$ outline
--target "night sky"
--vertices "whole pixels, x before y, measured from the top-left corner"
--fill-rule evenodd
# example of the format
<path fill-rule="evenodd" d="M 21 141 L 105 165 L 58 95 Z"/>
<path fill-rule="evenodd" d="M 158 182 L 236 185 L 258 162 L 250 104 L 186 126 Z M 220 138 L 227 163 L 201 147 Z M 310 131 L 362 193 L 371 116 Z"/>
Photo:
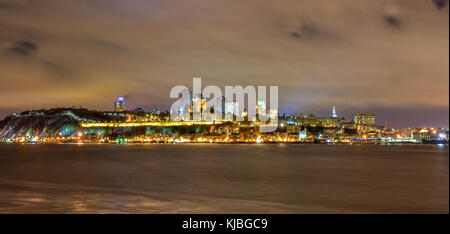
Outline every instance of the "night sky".
<path fill-rule="evenodd" d="M 397 128 L 410 126 L 449 127 L 449 9 L 447 0 L 335 0 L 331 1 L 275 0 L 0 0 L 0 119 L 14 112 L 31 109 L 81 105 L 90 109 L 112 110 L 114 100 L 119 96 L 126 96 L 128 108 L 142 107 L 147 110 L 157 107 L 168 109 L 173 100 L 168 97 L 171 87 L 178 85 L 192 86 L 192 77 L 202 77 L 204 85 L 278 85 L 280 111 L 292 114 L 307 113 L 328 116 L 334 104 L 340 116 L 348 118 L 354 113 L 370 111 L 377 115 L 377 123 Z"/>

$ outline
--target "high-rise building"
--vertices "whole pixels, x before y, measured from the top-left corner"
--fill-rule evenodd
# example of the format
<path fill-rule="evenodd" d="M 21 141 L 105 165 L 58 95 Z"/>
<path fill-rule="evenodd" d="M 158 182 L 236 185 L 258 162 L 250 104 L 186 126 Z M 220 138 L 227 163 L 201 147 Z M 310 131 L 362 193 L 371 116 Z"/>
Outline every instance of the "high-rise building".
<path fill-rule="evenodd" d="M 225 103 L 225 97 L 223 96 L 219 96 L 221 97 L 217 97 L 216 102 L 216 110 L 214 111 L 218 111 L 216 113 L 222 114 L 224 113 Z"/>
<path fill-rule="evenodd" d="M 354 124 L 359 125 L 366 125 L 371 126 L 375 125 L 375 115 L 371 113 L 366 113 L 366 114 L 358 112 L 358 113 L 355 114 L 353 120 Z"/>
<path fill-rule="evenodd" d="M 197 94 L 193 96 L 192 101 L 192 106 L 191 106 L 193 114 L 194 113 L 202 113 L 202 104 L 203 100 L 201 94 Z"/>
<path fill-rule="evenodd" d="M 258 115 L 260 118 L 261 119 L 265 117 L 267 115 L 266 110 L 266 104 L 264 99 L 258 99 L 257 104 L 257 111 Z"/>
<path fill-rule="evenodd" d="M 269 109 L 269 116 L 271 120 L 274 120 L 278 119 L 279 111 L 278 109 Z"/>
<path fill-rule="evenodd" d="M 225 101 L 225 114 L 238 115 L 240 115 L 239 110 L 239 104 L 238 102 L 230 101 Z"/>
<path fill-rule="evenodd" d="M 125 101 L 124 97 L 119 97 L 115 103 L 114 101 L 114 106 L 115 112 L 121 112 L 126 111 L 125 102 Z"/>

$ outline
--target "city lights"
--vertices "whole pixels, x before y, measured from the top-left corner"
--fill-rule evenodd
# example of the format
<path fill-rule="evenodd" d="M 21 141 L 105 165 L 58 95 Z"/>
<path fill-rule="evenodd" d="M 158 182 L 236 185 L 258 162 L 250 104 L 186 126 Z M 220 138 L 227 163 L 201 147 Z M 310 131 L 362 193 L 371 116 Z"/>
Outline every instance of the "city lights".
<path fill-rule="evenodd" d="M 275 132 L 265 132 L 260 129 L 271 124 L 267 122 L 244 119 L 244 121 L 208 121 L 200 120 L 174 121 L 169 118 L 168 114 L 163 112 L 155 113 L 148 113 L 142 110 L 136 111 L 105 112 L 91 111 L 84 109 L 70 109 L 35 111 L 14 116 L 15 119 L 28 118 L 40 118 L 50 113 L 49 118 L 55 118 L 59 116 L 67 116 L 74 119 L 78 123 L 67 125 L 67 124 L 53 130 L 42 132 L 30 129 L 22 131 L 23 133 L 36 132 L 33 136 L 28 134 L 20 135 L 10 132 L 11 136 L 2 137 L 2 142 L 11 143 L 111 143 L 120 144 L 143 143 L 259 143 L 312 143 L 335 144 L 353 144 L 358 143 L 371 144 L 404 143 L 416 144 L 423 143 L 448 143 L 448 129 L 420 128 L 392 129 L 384 125 L 375 125 L 375 115 L 371 113 L 367 114 L 356 113 L 353 119 L 348 121 L 343 118 L 338 118 L 336 107 L 332 106 L 330 117 L 318 117 L 314 115 L 303 115 L 279 116 Z M 55 111 L 60 111 L 61 114 L 55 115 Z M 99 116 L 106 121 L 100 121 Z M 90 118 L 95 115 L 97 119 Z"/>

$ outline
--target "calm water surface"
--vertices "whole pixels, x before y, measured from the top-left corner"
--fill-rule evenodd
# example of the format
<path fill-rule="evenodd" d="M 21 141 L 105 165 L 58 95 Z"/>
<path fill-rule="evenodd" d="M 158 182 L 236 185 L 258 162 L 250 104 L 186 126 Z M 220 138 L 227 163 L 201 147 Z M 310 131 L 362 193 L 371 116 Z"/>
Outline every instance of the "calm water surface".
<path fill-rule="evenodd" d="M 13 145 L 0 145 L 0 213 L 449 213 L 449 146 L 425 145 L 384 146 L 372 145 L 210 145 Z"/>

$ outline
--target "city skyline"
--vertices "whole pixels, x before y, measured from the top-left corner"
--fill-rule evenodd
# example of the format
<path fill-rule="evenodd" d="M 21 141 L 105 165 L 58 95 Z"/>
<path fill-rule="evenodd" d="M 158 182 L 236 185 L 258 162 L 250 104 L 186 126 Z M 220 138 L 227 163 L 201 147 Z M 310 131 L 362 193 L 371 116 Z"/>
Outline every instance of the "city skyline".
<path fill-rule="evenodd" d="M 406 121 L 397 115 L 395 111 L 390 113 L 385 113 L 378 118 L 376 124 L 381 125 L 385 125 L 389 127 L 397 129 L 408 128 L 449 128 L 448 122 L 441 125 L 433 123 L 432 121 L 422 121 L 410 118 Z M 352 120 L 357 113 L 377 113 L 377 108 L 373 111 L 363 108 L 360 110 L 349 110 L 345 113 L 339 111 L 337 105 L 329 105 L 327 110 L 322 108 L 320 109 L 316 108 L 310 110 L 316 110 L 316 112 L 309 111 L 305 112 L 300 111 L 288 112 L 283 112 L 281 107 L 279 110 L 279 115 L 293 116 L 310 115 L 321 117 L 334 117 L 334 113 L 340 119 Z M 83 105 L 74 105 L 60 106 L 50 106 L 44 105 L 39 107 L 20 110 L 2 115 L 0 115 L 0 120 L 1 120 L 16 113 L 26 112 L 32 110 L 51 109 L 60 108 L 84 108 L 96 110 Z M 155 110 L 158 110 L 162 112 L 169 112 L 169 107 L 155 106 L 144 108 L 128 102 L 130 107 L 129 111 L 138 110 L 138 109 L 149 113 Z M 107 107 L 104 109 L 100 109 L 97 111 L 112 111 L 116 110 L 118 104 L 125 101 L 125 96 L 120 96 L 116 102 L 114 102 L 114 106 Z M 418 113 L 411 113 L 410 114 L 415 115 Z M 449 113 L 443 113 L 445 119 L 445 114 Z M 397 122 L 402 124 L 394 124 Z M 119 107 L 125 109 L 123 106 Z M 400 109 L 399 111 L 404 111 Z"/>
<path fill-rule="evenodd" d="M 281 1 L 229 1 L 225 2 L 197 1 L 146 1 L 136 0 L 131 3 L 120 1 L 65 1 L 1 0 L 0 5 L 0 63 L 2 67 L 0 98 L 5 101 L 0 103 L 0 118 L 23 110 L 79 105 L 92 109 L 110 110 L 110 100 L 122 95 L 128 99 L 132 108 L 141 107 L 147 110 L 155 108 L 168 109 L 171 102 L 169 92 L 172 85 L 181 84 L 189 86 L 192 77 L 203 77 L 206 85 L 210 83 L 222 85 L 246 85 L 256 83 L 264 85 L 280 85 L 280 112 L 290 114 L 309 113 L 328 115 L 330 106 L 336 106 L 339 115 L 349 118 L 357 111 L 376 113 L 378 119 L 396 128 L 412 126 L 449 127 L 448 54 L 448 1 L 342 1 L 330 3 L 285 0 Z"/>
<path fill-rule="evenodd" d="M 141 224 L 149 229 L 170 232 L 248 232 L 281 233 L 284 229 L 300 232 L 306 224 L 316 228 L 326 223 L 332 229 L 355 221 L 356 215 L 366 216 L 368 227 L 411 229 L 436 227 L 449 212 L 449 84 L 450 80 L 449 55 L 449 0 L 103 0 L 0 0 L 0 213 L 23 220 L 29 213 L 36 224 L 29 227 L 52 227 L 57 214 L 113 214 L 114 224 L 64 219 L 70 228 L 93 223 L 102 228 L 119 226 L 129 230 Z M 368 214 L 395 214 L 381 223 Z M 138 214 L 145 219 L 141 222 L 131 215 L 132 225 L 128 225 L 123 218 L 127 214 Z M 420 214 L 433 216 L 400 221 L 402 215 Z M 329 223 L 319 214 L 333 214 Z M 52 214 L 40 219 L 37 214 Z"/>
<path fill-rule="evenodd" d="M 146 112 L 139 108 L 133 110 L 127 109 L 125 97 L 119 97 L 114 103 L 114 111 L 106 111 L 90 110 L 80 107 L 33 110 L 13 114 L 0 122 L 0 138 L 3 143 L 15 143 L 112 143 L 117 144 L 140 143 L 256 143 L 278 143 L 355 144 L 438 144 L 442 146 L 448 143 L 448 128 L 434 128 L 412 127 L 401 129 L 390 128 L 387 124 L 381 125 L 377 123 L 375 114 L 357 112 L 351 119 L 339 118 L 334 105 L 329 116 L 304 115 L 288 116 L 281 114 L 277 117 L 272 116 L 278 112 L 272 109 L 268 112 L 258 112 L 258 117 L 252 116 L 245 110 L 241 113 L 237 108 L 221 110 L 212 118 L 208 114 L 208 108 L 204 99 L 197 96 L 187 101 L 190 109 L 180 117 L 173 118 L 172 110 L 164 113 L 157 109 L 150 112 Z M 263 99 L 258 99 L 258 108 L 264 109 Z M 238 102 L 228 103 L 232 107 Z M 187 110 L 177 108 L 181 113 Z M 199 118 L 195 118 L 196 114 L 200 114 Z M 225 104 L 221 103 L 213 107 Z"/>

